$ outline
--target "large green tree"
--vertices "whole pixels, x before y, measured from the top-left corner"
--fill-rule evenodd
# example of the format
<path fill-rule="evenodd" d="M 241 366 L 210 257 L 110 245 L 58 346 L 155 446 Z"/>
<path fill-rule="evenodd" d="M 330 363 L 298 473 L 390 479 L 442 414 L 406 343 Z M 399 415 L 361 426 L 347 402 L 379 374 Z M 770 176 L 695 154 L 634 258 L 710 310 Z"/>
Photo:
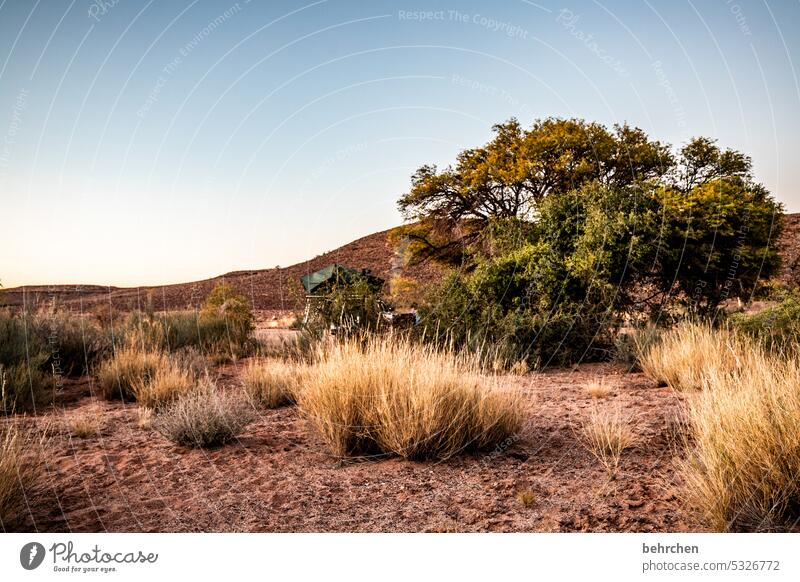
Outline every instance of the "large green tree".
<path fill-rule="evenodd" d="M 455 164 L 442 170 L 432 165 L 422 166 L 412 177 L 412 188 L 398 202 L 405 219 L 414 222 L 400 233 L 411 242 L 410 250 L 415 258 L 433 259 L 450 264 L 469 262 L 472 253 L 482 248 L 486 226 L 494 220 L 517 219 L 524 221 L 535 221 L 540 203 L 548 196 L 569 191 L 591 181 L 618 187 L 662 178 L 674 167 L 674 160 L 667 146 L 652 140 L 640 129 L 626 125 L 617 125 L 611 130 L 602 125 L 581 120 L 548 118 L 536 121 L 530 129 L 525 129 L 514 119 L 493 127 L 494 138 L 484 146 L 463 151 L 458 156 Z"/>
<path fill-rule="evenodd" d="M 620 323 L 643 315 L 663 312 L 714 315 L 724 301 L 735 298 L 749 300 L 759 282 L 775 273 L 780 263 L 776 242 L 782 227 L 782 207 L 752 176 L 750 159 L 739 151 L 721 150 L 711 138 L 693 138 L 672 157 L 667 147 L 648 139 L 641 130 L 618 126 L 612 133 L 599 125 L 572 120 L 544 120 L 526 132 L 514 121 L 495 128 L 496 138 L 485 147 L 462 153 L 455 167 L 439 172 L 428 166 L 415 175 L 412 190 L 401 199 L 400 206 L 414 222 L 405 233 L 416 245 L 416 256 L 460 264 L 430 295 L 424 310 L 426 321 L 456 341 L 475 345 L 498 344 L 540 363 L 573 360 L 604 352 Z"/>

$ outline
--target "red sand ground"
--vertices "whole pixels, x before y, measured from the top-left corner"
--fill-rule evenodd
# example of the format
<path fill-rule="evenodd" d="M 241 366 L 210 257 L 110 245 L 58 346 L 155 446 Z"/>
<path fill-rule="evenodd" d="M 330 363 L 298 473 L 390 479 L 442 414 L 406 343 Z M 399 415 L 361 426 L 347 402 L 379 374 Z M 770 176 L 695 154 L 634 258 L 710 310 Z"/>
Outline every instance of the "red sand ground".
<path fill-rule="evenodd" d="M 673 460 L 680 443 L 677 430 L 681 396 L 643 377 L 609 365 L 583 365 L 573 370 L 558 370 L 507 379 L 523 391 L 528 417 L 519 439 L 506 450 L 490 454 L 466 455 L 444 462 L 410 462 L 395 458 L 341 464 L 329 456 L 320 436 L 295 406 L 263 412 L 236 443 L 213 451 L 178 448 L 152 430 L 139 428 L 136 406 L 94 399 L 89 378 L 68 384 L 59 404 L 62 408 L 25 421 L 38 430 L 49 422 L 52 437 L 48 446 L 48 479 L 23 529 L 42 532 L 225 531 L 304 532 L 308 531 L 383 532 L 455 531 L 692 531 L 700 527 L 678 500 Z M 599 463 L 581 443 L 580 430 L 593 406 L 618 408 L 635 423 L 638 443 L 624 454 L 618 479 L 609 481 Z M 102 426 L 100 434 L 86 438 L 73 437 L 69 424 L 82 415 L 96 415 Z M 586 394 L 585 384 L 601 374 L 615 387 L 610 398 L 595 401 Z M 220 383 L 230 389 L 242 389 L 234 365 L 220 369 Z M 536 502 L 528 509 L 515 498 L 518 491 L 525 489 L 533 491 Z"/>

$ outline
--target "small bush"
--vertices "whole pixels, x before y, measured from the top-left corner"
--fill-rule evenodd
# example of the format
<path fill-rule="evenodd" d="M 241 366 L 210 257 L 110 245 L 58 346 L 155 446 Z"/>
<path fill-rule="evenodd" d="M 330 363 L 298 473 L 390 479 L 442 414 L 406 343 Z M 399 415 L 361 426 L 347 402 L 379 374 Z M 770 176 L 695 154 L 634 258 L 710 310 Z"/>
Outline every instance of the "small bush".
<path fill-rule="evenodd" d="M 36 328 L 48 355 L 47 365 L 54 373 L 66 376 L 80 376 L 88 373 L 95 362 L 109 351 L 110 343 L 107 336 L 92 318 L 79 316 L 63 312 L 41 314 L 35 318 Z"/>
<path fill-rule="evenodd" d="M 196 384 L 196 380 L 191 371 L 181 367 L 178 363 L 168 360 L 162 360 L 151 375 L 142 375 L 135 378 L 132 383 L 131 389 L 132 395 L 140 406 L 156 410 L 163 408 L 175 400 L 193 390 Z"/>
<path fill-rule="evenodd" d="M 24 436 L 15 425 L 7 425 L 0 433 L 0 527 L 5 531 L 22 519 L 28 509 L 30 497 L 33 493 L 41 474 L 41 466 L 39 456 L 41 443 L 35 443 Z"/>
<path fill-rule="evenodd" d="M 294 403 L 307 374 L 307 366 L 289 361 L 268 360 L 261 363 L 252 363 L 245 368 L 242 374 L 242 378 L 247 394 L 254 403 L 270 408 L 275 408 Z"/>
<path fill-rule="evenodd" d="M 103 362 L 98 371 L 98 378 L 101 391 L 106 399 L 121 399 L 130 401 L 135 399 L 135 388 L 139 385 L 150 382 L 160 368 L 166 365 L 166 356 L 158 352 L 150 351 L 143 351 L 135 347 L 126 347 L 121 349 L 110 359 Z"/>
<path fill-rule="evenodd" d="M 318 357 L 307 378 L 307 384 L 297 397 L 300 407 L 318 427 L 334 455 L 339 457 L 377 453 L 389 453 L 412 459 L 438 458 L 445 459 L 463 451 L 494 446 L 519 430 L 522 419 L 517 395 L 496 385 L 496 379 L 480 375 L 476 364 L 450 353 L 444 353 L 392 338 L 368 340 L 365 345 L 354 341 L 335 344 Z"/>
<path fill-rule="evenodd" d="M 790 294 L 774 305 L 754 314 L 736 314 L 731 317 L 733 328 L 753 339 L 766 350 L 778 353 L 792 353 L 797 355 L 800 344 L 800 297 L 796 294 Z"/>
<path fill-rule="evenodd" d="M 635 436 L 629 422 L 622 418 L 620 411 L 612 412 L 593 410 L 590 417 L 589 421 L 584 424 L 583 431 L 584 442 L 588 449 L 604 467 L 609 477 L 613 479 L 616 475 L 621 457 L 622 452 L 631 446 L 635 440 Z"/>
<path fill-rule="evenodd" d="M 210 381 L 206 381 L 201 387 L 180 397 L 156 419 L 154 426 L 162 434 L 171 441 L 179 445 L 189 447 L 213 447 L 222 445 L 234 440 L 250 422 L 254 421 L 254 413 L 252 408 L 243 398 L 219 393 Z"/>
<path fill-rule="evenodd" d="M 5 310 L 0 310 L 0 413 L 5 414 L 33 410 L 51 403 L 54 396 L 56 385 L 53 374 L 48 372 L 47 363 L 48 357 L 31 315 L 27 314 L 15 314 Z"/>

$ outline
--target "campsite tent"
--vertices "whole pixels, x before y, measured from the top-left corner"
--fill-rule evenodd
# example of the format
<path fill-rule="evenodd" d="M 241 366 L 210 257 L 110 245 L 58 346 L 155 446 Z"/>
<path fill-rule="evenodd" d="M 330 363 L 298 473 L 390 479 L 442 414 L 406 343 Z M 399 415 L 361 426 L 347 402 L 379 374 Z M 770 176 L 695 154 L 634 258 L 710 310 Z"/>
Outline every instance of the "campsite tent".
<path fill-rule="evenodd" d="M 301 282 L 306 292 L 307 296 L 321 295 L 328 292 L 337 286 L 349 284 L 359 279 L 365 279 L 375 290 L 379 290 L 383 286 L 384 280 L 371 274 L 367 269 L 358 270 L 334 263 L 316 272 L 301 277 Z"/>

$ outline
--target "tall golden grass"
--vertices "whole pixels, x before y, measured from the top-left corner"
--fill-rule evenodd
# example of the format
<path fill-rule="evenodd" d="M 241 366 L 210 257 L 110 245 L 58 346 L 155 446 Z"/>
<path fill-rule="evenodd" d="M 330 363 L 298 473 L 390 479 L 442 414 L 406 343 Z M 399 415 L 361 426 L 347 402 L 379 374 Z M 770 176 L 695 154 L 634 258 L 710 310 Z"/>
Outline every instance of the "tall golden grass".
<path fill-rule="evenodd" d="M 261 362 L 247 364 L 242 373 L 242 380 L 247 394 L 253 403 L 270 408 L 276 408 L 295 402 L 297 395 L 305 382 L 308 372 L 308 365 L 288 360 L 266 360 Z"/>
<path fill-rule="evenodd" d="M 136 386 L 144 382 L 149 382 L 155 375 L 158 370 L 166 365 L 167 356 L 159 352 L 141 349 L 132 345 L 119 349 L 113 357 L 102 362 L 98 370 L 98 378 L 100 389 L 104 397 L 108 399 L 117 399 L 132 400 L 136 397 L 135 392 Z"/>
<path fill-rule="evenodd" d="M 726 331 L 686 325 L 667 333 L 658 347 L 645 358 L 645 369 L 668 379 L 676 389 L 700 389 L 687 395 L 688 422 L 691 433 L 687 458 L 681 464 L 687 499 L 692 506 L 700 510 L 707 525 L 715 531 L 770 531 L 796 528 L 800 517 L 800 360 L 770 355 L 754 343 Z"/>
<path fill-rule="evenodd" d="M 521 409 L 516 393 L 501 386 L 496 378 L 482 375 L 476 362 L 449 352 L 443 352 L 389 337 L 364 342 L 350 341 L 330 346 L 317 356 L 297 397 L 301 409 L 318 427 L 334 455 L 341 457 L 382 453 L 396 454 L 409 459 L 448 458 L 462 451 L 494 446 L 519 430 L 522 422 Z"/>
<path fill-rule="evenodd" d="M 156 410 L 163 408 L 183 395 L 188 393 L 196 387 L 196 378 L 191 370 L 184 368 L 178 363 L 165 358 L 159 364 L 151 376 L 142 375 L 134 379 L 132 386 L 132 394 L 140 406 Z"/>
<path fill-rule="evenodd" d="M 619 409 L 612 411 L 595 408 L 590 414 L 589 420 L 583 425 L 583 436 L 585 444 L 588 449 L 602 465 L 611 480 L 616 476 L 621 458 L 622 453 L 635 443 L 635 433 L 629 420 L 623 417 Z"/>
<path fill-rule="evenodd" d="M 32 443 L 30 439 L 25 437 L 16 425 L 7 425 L 4 429 L 0 429 L 0 528 L 4 531 L 18 523 L 22 518 L 28 509 L 30 499 L 41 473 L 41 465 L 38 458 L 41 442 Z"/>
<path fill-rule="evenodd" d="M 746 341 L 727 330 L 714 329 L 707 325 L 684 323 L 661 335 L 660 340 L 645 347 L 639 357 L 642 370 L 650 377 L 675 389 L 688 391 L 702 389 L 705 380 L 714 370 L 723 369 L 733 370 L 747 364 L 740 359 L 751 352 L 745 348 Z"/>

